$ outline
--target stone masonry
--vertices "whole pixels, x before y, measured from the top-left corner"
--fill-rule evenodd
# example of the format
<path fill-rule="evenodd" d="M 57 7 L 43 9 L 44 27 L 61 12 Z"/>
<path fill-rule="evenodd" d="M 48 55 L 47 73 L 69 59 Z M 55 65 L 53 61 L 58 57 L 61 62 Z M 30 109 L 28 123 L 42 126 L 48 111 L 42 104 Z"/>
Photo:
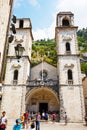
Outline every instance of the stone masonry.
<path fill-rule="evenodd" d="M 2 112 L 4 110 L 6 110 L 8 118 L 15 120 L 18 117 L 25 112 L 25 105 L 26 87 L 26 83 L 28 76 L 29 78 L 30 64 L 31 55 L 32 39 L 33 39 L 32 34 L 32 27 L 30 19 L 18 19 L 16 24 L 16 28 L 17 32 L 15 37 L 11 44 L 10 42 L 9 49 L 7 57 L 7 62 L 6 69 L 5 80 L 3 88 L 3 92 L 1 108 Z M 15 48 L 13 48 L 19 44 L 21 44 L 24 48 L 23 56 L 18 61 L 15 55 Z M 15 75 L 15 69 L 18 73 L 18 77 L 15 81 L 14 77 Z M 24 21 L 22 22 L 24 23 L 22 27 L 18 26 L 19 24 L 20 26 L 20 20 Z"/>
<path fill-rule="evenodd" d="M 7 42 L 7 41 L 8 35 L 7 37 L 9 28 L 9 23 L 11 15 L 12 6 L 13 4 L 13 0 L 0 0 L 0 77 L 1 75 L 1 71 L 4 58 L 3 55 L 4 57 L 4 50 L 6 46 Z"/>

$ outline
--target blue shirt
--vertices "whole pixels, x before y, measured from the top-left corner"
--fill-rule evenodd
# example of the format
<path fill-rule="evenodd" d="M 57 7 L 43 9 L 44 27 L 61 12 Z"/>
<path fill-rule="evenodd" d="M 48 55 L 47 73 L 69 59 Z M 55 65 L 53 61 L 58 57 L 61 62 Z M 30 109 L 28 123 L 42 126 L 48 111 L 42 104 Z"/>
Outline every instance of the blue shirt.
<path fill-rule="evenodd" d="M 21 124 L 16 125 L 18 124 L 14 125 L 13 130 L 21 130 Z"/>

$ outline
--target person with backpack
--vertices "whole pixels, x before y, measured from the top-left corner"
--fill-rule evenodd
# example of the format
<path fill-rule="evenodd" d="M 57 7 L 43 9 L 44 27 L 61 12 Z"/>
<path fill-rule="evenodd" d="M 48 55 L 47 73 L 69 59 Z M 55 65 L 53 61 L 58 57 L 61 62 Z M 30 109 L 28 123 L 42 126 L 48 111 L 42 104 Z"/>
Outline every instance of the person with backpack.
<path fill-rule="evenodd" d="M 6 112 L 4 111 L 3 110 L 2 115 L 0 121 L 0 130 L 5 130 L 7 126 L 7 121 Z"/>

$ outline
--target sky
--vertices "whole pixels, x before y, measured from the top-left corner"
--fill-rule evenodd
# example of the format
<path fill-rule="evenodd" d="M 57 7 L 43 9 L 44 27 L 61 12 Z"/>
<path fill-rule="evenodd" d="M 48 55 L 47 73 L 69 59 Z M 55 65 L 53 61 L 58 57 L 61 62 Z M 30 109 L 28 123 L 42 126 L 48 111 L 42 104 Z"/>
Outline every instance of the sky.
<path fill-rule="evenodd" d="M 56 17 L 59 12 L 66 11 L 72 11 L 70 12 L 74 13 L 74 25 L 78 26 L 78 29 L 86 28 L 87 26 L 87 0 L 14 0 L 14 4 L 13 11 L 12 13 L 18 17 L 16 18 L 30 18 L 32 25 L 32 31 L 34 39 L 35 40 L 44 39 L 53 39 L 55 36 L 56 18 Z"/>

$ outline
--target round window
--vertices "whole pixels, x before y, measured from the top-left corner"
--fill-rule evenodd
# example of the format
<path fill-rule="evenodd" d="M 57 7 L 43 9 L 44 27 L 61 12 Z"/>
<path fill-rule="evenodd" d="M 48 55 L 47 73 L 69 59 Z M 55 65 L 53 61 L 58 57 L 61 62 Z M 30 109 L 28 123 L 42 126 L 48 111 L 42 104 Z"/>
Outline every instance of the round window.
<path fill-rule="evenodd" d="M 43 77 L 43 79 L 46 79 L 48 75 L 48 74 L 46 70 L 44 70 L 40 72 L 40 77 L 44 76 Z"/>

